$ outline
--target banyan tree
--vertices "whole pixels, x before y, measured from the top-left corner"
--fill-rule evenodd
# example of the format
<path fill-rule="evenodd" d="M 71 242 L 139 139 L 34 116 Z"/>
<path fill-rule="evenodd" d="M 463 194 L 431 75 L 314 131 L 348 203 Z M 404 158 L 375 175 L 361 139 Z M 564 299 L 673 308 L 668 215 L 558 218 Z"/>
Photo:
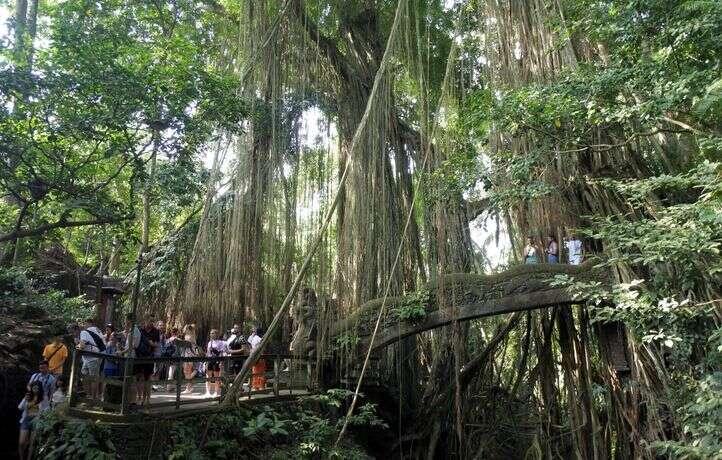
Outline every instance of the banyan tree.
<path fill-rule="evenodd" d="M 208 64 L 238 76 L 239 85 L 225 97 L 246 101 L 250 114 L 241 133 L 220 131 L 209 148 L 212 161 L 205 200 L 197 221 L 149 252 L 148 271 L 174 247 L 174 278 L 160 288 L 144 290 L 143 308 L 166 313 L 177 324 L 196 322 L 202 331 L 244 320 L 271 324 L 297 282 L 318 295 L 316 357 L 331 356 L 352 372 L 346 384 L 353 390 L 361 373 L 330 327 L 357 314 L 366 302 L 387 297 L 424 299 L 427 284 L 443 291 L 447 273 L 481 274 L 490 261 L 472 237 L 482 221 L 495 239 L 507 239 L 518 262 L 525 237 L 586 235 L 588 251 L 603 254 L 598 262 L 617 284 L 662 277 L 672 279 L 667 288 L 713 306 L 719 300 L 718 261 L 703 255 L 685 272 L 678 260 L 629 258 L 631 252 L 644 253 L 645 247 L 614 241 L 614 228 L 657 230 L 671 206 L 704 202 L 710 182 L 700 185 L 718 173 L 695 169 L 720 129 L 694 115 L 683 96 L 660 109 L 653 84 L 624 71 L 634 58 L 647 59 L 659 45 L 655 34 L 670 33 L 660 16 L 665 7 L 684 2 L 657 1 L 642 12 L 592 1 L 482 0 L 456 3 L 425 0 L 365 1 L 278 0 L 200 2 L 212 20 L 214 44 L 220 50 Z M 391 399 L 398 405 L 394 455 L 432 458 L 442 452 L 462 458 L 653 458 L 648 445 L 684 435 L 667 396 L 671 378 L 665 364 L 670 355 L 650 340 L 642 341 L 616 312 L 604 319 L 582 303 L 460 322 L 454 296 L 440 296 L 439 311 L 446 309 L 452 319 L 447 326 L 399 339 L 376 356 Z M 618 7 L 632 24 L 650 22 L 632 38 L 602 33 L 583 20 L 585 7 L 593 9 L 596 19 Z M 272 340 L 286 347 L 291 340 L 293 318 L 284 309 Z M 714 49 L 677 56 L 676 66 L 720 61 Z M 657 177 L 678 177 L 695 184 L 691 191 L 666 190 Z M 680 26 L 695 14 L 692 4 L 674 22 Z M 607 296 L 595 307 L 614 311 Z M 609 107 L 634 106 L 622 115 Z"/>

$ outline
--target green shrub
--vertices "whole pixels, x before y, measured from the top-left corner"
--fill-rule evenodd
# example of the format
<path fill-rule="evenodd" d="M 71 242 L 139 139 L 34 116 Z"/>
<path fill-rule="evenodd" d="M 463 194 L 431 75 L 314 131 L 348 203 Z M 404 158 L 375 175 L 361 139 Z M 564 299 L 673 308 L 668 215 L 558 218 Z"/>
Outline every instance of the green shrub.
<path fill-rule="evenodd" d="M 429 302 L 429 291 L 421 290 L 412 293 L 406 296 L 404 302 L 393 310 L 398 319 L 402 321 L 415 322 L 420 322 L 425 318 L 427 313 L 426 308 Z"/>
<path fill-rule="evenodd" d="M 93 303 L 83 296 L 71 298 L 67 296 L 65 292 L 43 286 L 43 280 L 32 277 L 33 273 L 26 269 L 12 267 L 14 268 L 0 268 L 0 307 L 7 308 L 11 312 L 25 318 L 45 316 L 65 322 L 70 322 L 79 318 L 83 318 L 93 315 Z"/>
<path fill-rule="evenodd" d="M 49 460 L 71 459 L 88 460 L 115 460 L 117 456 L 116 448 L 112 442 L 109 430 L 85 420 L 69 419 L 61 417 L 57 411 L 48 411 L 36 420 L 36 428 L 34 457 Z"/>

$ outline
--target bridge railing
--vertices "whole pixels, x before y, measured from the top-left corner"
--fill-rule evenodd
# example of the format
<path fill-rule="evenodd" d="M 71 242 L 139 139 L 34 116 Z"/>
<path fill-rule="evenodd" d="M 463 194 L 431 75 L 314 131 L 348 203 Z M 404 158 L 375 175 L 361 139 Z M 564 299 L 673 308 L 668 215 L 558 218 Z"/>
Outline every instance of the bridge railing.
<path fill-rule="evenodd" d="M 98 353 L 77 349 L 73 352 L 68 389 L 68 406 L 75 411 L 101 411 L 112 414 L 125 415 L 138 410 L 155 412 L 171 411 L 201 405 L 206 406 L 220 403 L 235 378 L 234 370 L 240 369 L 247 356 L 243 355 L 216 357 L 181 357 L 136 358 Z M 249 375 L 238 394 L 240 398 L 251 399 L 258 395 L 271 396 L 292 395 L 300 390 L 309 391 L 313 385 L 310 364 L 306 358 L 289 354 L 276 353 L 261 355 L 266 364 L 265 372 Z M 150 402 L 141 406 L 138 402 L 138 385 L 135 376 L 143 373 L 143 366 L 148 366 L 145 373 L 155 374 L 160 370 L 170 373 L 168 378 L 151 379 Z M 211 383 L 215 387 L 216 382 L 221 382 L 221 394 L 210 397 L 205 397 L 205 383 Z M 220 367 L 220 376 L 210 377 L 207 371 L 209 364 Z M 90 384 L 98 384 L 97 396 L 91 397 Z M 84 361 L 96 360 L 97 365 L 83 366 Z M 88 369 L 99 369 L 98 375 L 88 375 Z M 202 394 L 183 392 L 188 386 Z M 109 368 L 116 371 L 107 373 L 103 371 Z M 253 379 L 260 377 L 254 385 Z M 203 384 L 203 388 L 198 388 L 198 384 Z M 206 372 L 197 372 L 205 368 Z M 260 386 L 264 377 L 266 381 Z"/>

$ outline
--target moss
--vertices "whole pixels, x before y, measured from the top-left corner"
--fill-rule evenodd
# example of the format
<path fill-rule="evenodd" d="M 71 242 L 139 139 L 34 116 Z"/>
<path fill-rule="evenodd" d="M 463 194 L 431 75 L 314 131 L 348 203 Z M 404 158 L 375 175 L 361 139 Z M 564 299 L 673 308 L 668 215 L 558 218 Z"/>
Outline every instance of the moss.
<path fill-rule="evenodd" d="M 578 279 L 595 280 L 607 283 L 611 277 L 608 272 L 596 268 L 589 262 L 579 266 L 560 264 L 515 265 L 504 272 L 488 275 L 461 273 L 446 274 L 431 282 L 421 291 L 428 292 L 429 303 L 427 307 L 427 312 L 439 310 L 439 304 L 453 307 L 454 303 L 450 298 L 458 298 L 458 295 L 479 296 L 487 295 L 491 299 L 498 299 L 515 294 L 515 288 L 526 289 L 531 292 L 548 288 L 548 280 L 559 274 L 571 275 Z M 334 324 L 331 328 L 331 334 L 335 336 L 350 330 L 357 330 L 363 325 L 370 329 L 369 322 L 374 323 L 383 302 L 382 297 L 365 302 L 353 315 Z M 409 296 L 387 297 L 386 304 L 387 312 L 400 308 L 408 303 Z M 439 293 L 442 288 L 444 297 L 439 301 Z M 559 299 L 563 302 L 567 299 Z"/>

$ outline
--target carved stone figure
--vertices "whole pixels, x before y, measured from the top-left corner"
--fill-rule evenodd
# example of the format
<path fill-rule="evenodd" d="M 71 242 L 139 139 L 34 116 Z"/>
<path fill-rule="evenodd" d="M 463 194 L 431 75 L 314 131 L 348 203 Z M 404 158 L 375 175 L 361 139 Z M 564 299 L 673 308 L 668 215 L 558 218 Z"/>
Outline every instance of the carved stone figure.
<path fill-rule="evenodd" d="M 317 299 L 315 291 L 310 288 L 303 288 L 299 294 L 298 300 L 293 312 L 294 324 L 296 329 L 292 340 L 289 349 L 292 353 L 314 359 L 316 350 L 317 323 Z"/>

